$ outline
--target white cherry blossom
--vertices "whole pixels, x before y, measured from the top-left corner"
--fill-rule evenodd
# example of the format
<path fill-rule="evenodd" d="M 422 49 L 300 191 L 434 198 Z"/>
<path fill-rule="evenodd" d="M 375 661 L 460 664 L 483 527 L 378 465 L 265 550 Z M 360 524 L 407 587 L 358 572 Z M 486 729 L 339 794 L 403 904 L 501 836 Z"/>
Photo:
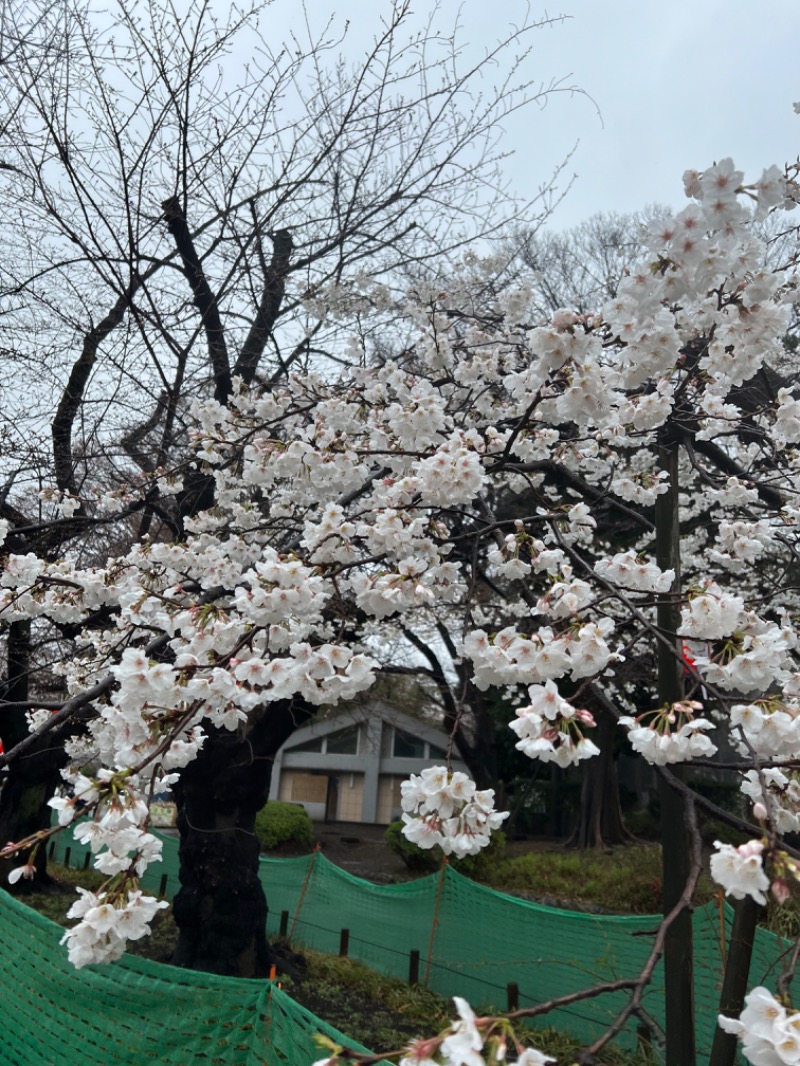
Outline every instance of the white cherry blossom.
<path fill-rule="evenodd" d="M 403 836 L 425 850 L 439 845 L 446 855 L 452 854 L 459 858 L 476 854 L 489 843 L 491 831 L 498 828 L 508 816 L 508 812 L 495 812 L 494 807 L 494 790 L 477 791 L 474 782 L 461 772 L 450 772 L 444 765 L 424 769 L 420 775 L 413 775 L 401 785 Z"/>
<path fill-rule="evenodd" d="M 738 847 L 717 841 L 713 844 L 717 850 L 710 860 L 711 875 L 725 890 L 726 894 L 738 899 L 749 897 L 762 905 L 766 904 L 770 881 L 763 867 L 764 844 L 760 841 L 752 840 Z"/>

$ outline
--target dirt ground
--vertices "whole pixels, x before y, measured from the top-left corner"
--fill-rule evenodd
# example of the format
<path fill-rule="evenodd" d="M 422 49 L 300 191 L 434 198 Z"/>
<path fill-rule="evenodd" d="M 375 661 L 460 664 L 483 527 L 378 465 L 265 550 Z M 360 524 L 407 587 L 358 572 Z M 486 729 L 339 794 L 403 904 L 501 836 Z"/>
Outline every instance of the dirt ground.
<path fill-rule="evenodd" d="M 322 823 L 314 822 L 315 835 L 321 846 L 322 853 L 333 863 L 354 875 L 378 883 L 393 883 L 408 880 L 411 875 L 402 860 L 390 851 L 383 841 L 385 826 L 356 823 Z M 292 853 L 282 849 L 272 853 L 276 857 L 285 857 Z M 295 852 L 292 854 L 302 854 L 306 852 Z"/>
<path fill-rule="evenodd" d="M 410 871 L 400 857 L 393 853 L 383 841 L 385 827 L 381 825 L 354 823 L 326 823 L 314 822 L 314 831 L 323 853 L 330 861 L 356 876 L 381 884 L 401 882 L 420 877 L 419 872 Z M 506 848 L 506 858 L 534 850 L 559 850 L 559 842 L 548 839 L 531 839 L 527 840 L 509 841 Z M 307 854 L 307 850 L 291 850 L 282 848 L 269 854 L 275 857 L 287 857 Z M 535 898 L 525 893 L 517 893 L 525 898 Z"/>

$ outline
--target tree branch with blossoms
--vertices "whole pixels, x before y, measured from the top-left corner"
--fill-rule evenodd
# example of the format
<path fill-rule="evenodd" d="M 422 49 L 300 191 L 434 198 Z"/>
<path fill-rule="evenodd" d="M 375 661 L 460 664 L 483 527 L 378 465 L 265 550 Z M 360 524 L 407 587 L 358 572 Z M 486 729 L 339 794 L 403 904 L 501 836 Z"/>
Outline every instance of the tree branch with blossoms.
<path fill-rule="evenodd" d="M 740 390 L 781 353 L 793 280 L 766 270 L 741 199 L 755 195 L 759 212 L 793 204 L 798 190 L 770 171 L 750 187 L 727 160 L 686 181 L 693 203 L 654 224 L 645 236 L 649 257 L 621 281 L 617 295 L 590 318 L 567 309 L 538 325 L 527 320 L 530 294 L 523 286 L 465 314 L 486 267 L 465 262 L 446 292 L 422 283 L 401 297 L 365 280 L 365 298 L 415 339 L 396 352 L 362 350 L 342 372 L 295 373 L 265 389 L 233 381 L 225 403 L 205 398 L 192 408 L 194 470 L 186 469 L 187 483 L 208 486 L 213 508 L 184 507 L 186 484 L 163 478 L 162 503 L 183 521 L 183 539 L 141 541 L 101 566 L 7 553 L 0 590 L 0 611 L 8 620 L 79 627 L 82 652 L 61 666 L 70 698 L 42 724 L 32 715 L 37 740 L 79 714 L 84 732 L 69 739 L 67 780 L 96 814 L 78 833 L 102 844 L 96 858 L 118 877 L 139 876 L 151 857 L 146 829 L 154 776 L 201 795 L 210 735 L 246 745 L 266 723 L 304 715 L 370 690 L 383 648 L 405 633 L 444 692 L 452 685 L 448 657 L 461 690 L 446 694 L 452 727 L 469 730 L 468 694 L 506 688 L 513 694 L 516 749 L 544 763 L 575 767 L 596 756 L 593 713 L 580 703 L 595 688 L 613 707 L 634 752 L 657 768 L 710 759 L 725 742 L 750 766 L 740 780 L 761 832 L 737 850 L 719 844 L 710 867 L 727 892 L 757 899 L 796 890 L 797 864 L 777 838 L 800 827 L 800 788 L 792 771 L 800 752 L 800 652 L 794 591 L 775 576 L 788 572 L 800 542 L 800 403 L 788 388 L 756 408 Z M 494 793 L 449 766 L 430 767 L 403 785 L 405 835 L 455 855 L 475 854 L 506 817 L 494 808 Z M 121 949 L 125 927 L 141 934 L 151 906 L 126 891 L 79 903 L 69 949 L 80 964 Z M 594 1047 L 601 1048 L 643 1011 L 642 994 L 673 928 L 686 919 L 700 867 L 692 788 L 672 776 L 669 784 L 686 799 L 693 847 L 691 867 L 640 974 L 625 980 L 628 1003 Z M 445 1062 L 464 1052 L 501 1059 L 503 1025 L 479 1024 L 463 1005 L 456 1024 L 421 1056 Z M 669 665 L 675 691 L 655 693 L 652 669 L 641 681 L 652 693 L 634 707 L 620 671 L 622 657 L 646 638 Z M 682 574 L 653 551 L 651 516 L 668 491 L 676 503 Z M 685 450 L 712 439 L 736 467 L 710 482 Z M 354 288 L 327 307 L 314 298 L 313 314 L 358 320 L 361 294 Z M 61 797 L 54 803 L 66 821 L 78 804 Z M 539 1052 L 519 1047 L 519 1062 L 546 1061 Z M 670 471 L 658 460 L 667 440 L 673 451 Z M 758 490 L 769 458 L 771 495 Z"/>

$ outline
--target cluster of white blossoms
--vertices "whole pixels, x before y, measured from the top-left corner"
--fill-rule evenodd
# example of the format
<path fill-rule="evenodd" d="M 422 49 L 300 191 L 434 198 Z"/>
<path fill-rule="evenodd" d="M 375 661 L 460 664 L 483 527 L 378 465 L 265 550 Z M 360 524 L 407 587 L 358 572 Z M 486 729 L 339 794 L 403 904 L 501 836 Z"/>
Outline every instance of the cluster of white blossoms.
<path fill-rule="evenodd" d="M 764 812 L 764 820 L 769 820 L 779 834 L 796 833 L 800 830 L 800 782 L 795 771 L 784 771 L 776 767 L 763 767 L 759 770 L 750 770 L 744 774 L 740 789 L 752 802 L 755 808 Z"/>
<path fill-rule="evenodd" d="M 531 685 L 527 691 L 532 703 L 516 710 L 517 718 L 509 723 L 511 729 L 520 738 L 514 747 L 530 757 L 545 762 L 554 762 L 563 768 L 576 764 L 582 760 L 599 754 L 599 748 L 584 736 L 584 729 L 595 727 L 594 717 L 587 710 L 577 709 L 561 697 L 555 684 L 550 680 L 543 685 Z"/>
<path fill-rule="evenodd" d="M 475 685 L 482 690 L 499 685 L 540 683 L 568 675 L 574 680 L 595 675 L 603 671 L 615 657 L 607 641 L 615 629 L 613 619 L 603 618 L 572 625 L 559 635 L 551 627 L 543 626 L 529 636 L 522 635 L 513 627 L 508 627 L 492 636 L 481 630 L 475 630 L 466 637 L 463 644 L 464 655 L 472 662 Z"/>
<path fill-rule="evenodd" d="M 720 1028 L 741 1038 L 744 1057 L 754 1066 L 795 1066 L 800 1060 L 800 1012 L 788 1010 L 768 989 L 760 986 L 750 990 L 745 999 L 745 1006 L 737 1020 L 720 1014 L 718 1021 Z"/>
<path fill-rule="evenodd" d="M 733 572 L 742 572 L 767 552 L 773 546 L 777 531 L 772 522 L 763 519 L 756 521 L 722 519 L 719 524 L 715 546 L 709 553 L 709 560 Z"/>
<path fill-rule="evenodd" d="M 150 811 L 141 791 L 141 784 L 125 770 L 117 773 L 101 767 L 95 780 L 66 768 L 62 773 L 72 792 L 71 797 L 56 796 L 48 802 L 57 813 L 59 826 L 74 824 L 74 838 L 90 848 L 96 868 L 108 878 L 97 894 L 78 888 L 81 898 L 68 910 L 67 917 L 78 919 L 78 924 L 66 932 L 61 942 L 68 944 L 68 958 L 77 969 L 87 964 L 111 961 L 123 955 L 128 940 L 136 940 L 150 933 L 149 923 L 157 912 L 169 904 L 143 894 L 138 887 L 138 880 L 150 863 L 161 860 L 162 842 L 146 830 Z M 34 876 L 35 869 L 30 861 L 10 871 L 9 882 Z M 93 811 L 94 817 L 79 820 L 84 811 Z M 162 775 L 158 786 L 168 785 L 171 779 Z"/>
<path fill-rule="evenodd" d="M 487 561 L 494 576 L 500 576 L 512 580 L 525 578 L 533 572 L 533 561 L 527 561 L 521 557 L 521 551 L 527 547 L 526 538 L 518 533 L 508 533 L 499 546 L 489 550 L 487 554 Z M 559 552 L 559 558 L 563 558 L 563 553 Z M 533 556 L 529 548 L 528 554 Z"/>
<path fill-rule="evenodd" d="M 501 1020 L 487 1017 L 477 1017 L 468 1002 L 460 997 L 453 997 L 458 1017 L 444 1032 L 435 1037 L 413 1041 L 404 1051 L 399 1060 L 399 1066 L 485 1066 L 492 1064 L 506 1063 L 510 1066 L 546 1066 L 550 1063 L 555 1063 L 556 1059 L 530 1047 L 524 1047 L 515 1040 L 516 1060 L 512 1061 L 508 1058 L 508 1043 L 513 1036 L 508 1025 Z M 338 1050 L 327 1058 L 318 1060 L 312 1066 L 336 1066 L 341 1061 Z"/>
<path fill-rule="evenodd" d="M 751 618 L 729 650 L 730 656 L 728 663 L 717 661 L 708 664 L 703 674 L 709 682 L 728 692 L 745 693 L 756 691 L 768 691 L 773 685 L 788 682 L 795 667 L 793 653 L 797 646 L 798 636 L 793 623 L 781 624 L 760 619 L 751 614 Z"/>
<path fill-rule="evenodd" d="M 728 637 L 736 631 L 744 619 L 744 602 L 742 597 L 725 591 L 715 582 L 710 580 L 705 583 L 705 589 L 690 597 L 687 605 L 682 609 L 680 634 L 691 639 L 702 640 L 715 640 Z"/>
<path fill-rule="evenodd" d="M 748 704 L 735 704 L 731 710 L 730 721 L 733 739 L 741 753 L 746 756 L 752 752 L 765 758 L 794 758 L 800 750 L 800 708 L 796 698 L 768 697 Z"/>
<path fill-rule="evenodd" d="M 628 738 L 633 748 L 653 765 L 665 765 L 687 761 L 694 758 L 709 757 L 718 749 L 704 732 L 714 728 L 714 724 L 706 719 L 695 717 L 695 712 L 703 707 L 698 701 L 683 700 L 635 717 L 623 716 L 619 718 L 619 724 L 628 729 Z"/>
<path fill-rule="evenodd" d="M 159 910 L 168 907 L 168 903 L 144 895 L 138 890 L 114 897 L 104 892 L 93 893 L 79 887 L 80 898 L 67 913 L 67 918 L 79 918 L 79 924 L 66 932 L 60 941 L 67 944 L 69 961 L 77 968 L 90 964 L 108 962 L 121 957 L 125 950 L 127 941 L 140 939 L 151 932 L 150 923 Z"/>
<path fill-rule="evenodd" d="M 726 894 L 738 899 L 748 897 L 765 906 L 767 900 L 766 894 L 770 887 L 770 881 L 763 867 L 764 843 L 758 840 L 752 840 L 738 847 L 715 841 L 716 852 L 710 859 L 711 876 L 725 889 Z"/>
<path fill-rule="evenodd" d="M 662 571 L 656 564 L 639 556 L 632 549 L 625 552 L 618 553 L 609 559 L 599 560 L 595 563 L 594 572 L 619 587 L 639 592 L 660 593 L 667 592 L 671 587 L 675 577 L 674 570 Z"/>
<path fill-rule="evenodd" d="M 129 806 L 120 807 L 112 802 L 102 814 L 98 811 L 94 818 L 85 820 L 76 825 L 73 834 L 76 840 L 83 844 L 88 844 L 95 859 L 94 864 L 96 869 L 109 876 L 128 872 L 133 876 L 140 876 L 151 862 L 160 861 L 162 852 L 162 843 L 158 838 L 143 830 L 142 825 L 149 813 L 145 805 L 139 799 L 134 806 L 140 808 L 144 807 L 144 812 L 138 811 Z"/>
<path fill-rule="evenodd" d="M 448 771 L 446 767 L 439 766 L 424 769 L 420 775 L 413 775 L 401 785 L 403 836 L 425 850 L 439 845 L 445 854 L 460 858 L 476 854 L 489 844 L 491 831 L 499 828 L 509 813 L 494 811 L 494 790 L 477 790 L 474 782 L 465 773 Z"/>

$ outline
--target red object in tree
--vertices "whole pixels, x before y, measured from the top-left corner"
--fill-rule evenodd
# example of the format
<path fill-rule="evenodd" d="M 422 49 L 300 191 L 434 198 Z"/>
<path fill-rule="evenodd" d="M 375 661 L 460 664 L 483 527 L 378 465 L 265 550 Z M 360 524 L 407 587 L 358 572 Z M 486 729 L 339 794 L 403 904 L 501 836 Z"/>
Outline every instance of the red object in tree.
<path fill-rule="evenodd" d="M 695 658 L 691 655 L 689 646 L 685 642 L 682 646 L 682 656 L 689 669 L 686 672 L 694 671 L 695 667 Z"/>

